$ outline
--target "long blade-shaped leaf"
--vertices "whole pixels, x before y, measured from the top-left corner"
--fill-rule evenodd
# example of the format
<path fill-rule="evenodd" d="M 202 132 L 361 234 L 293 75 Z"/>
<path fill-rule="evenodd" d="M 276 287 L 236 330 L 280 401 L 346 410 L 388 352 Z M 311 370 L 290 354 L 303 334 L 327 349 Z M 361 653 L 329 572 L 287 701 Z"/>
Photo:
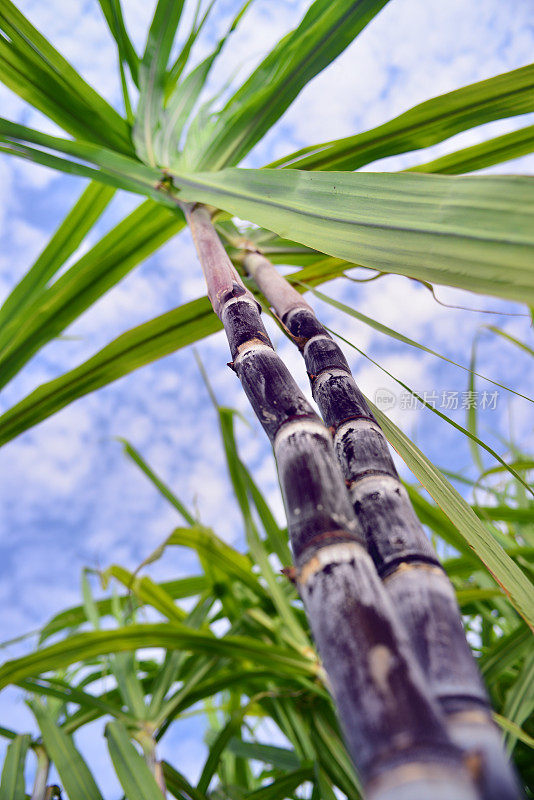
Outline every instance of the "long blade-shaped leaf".
<path fill-rule="evenodd" d="M 75 628 L 87 622 L 87 615 L 83 604 L 65 610 L 55 615 L 42 629 L 39 638 L 39 645 L 51 636 L 61 631 Z M 174 600 L 197 595 L 204 591 L 207 587 L 207 582 L 204 576 L 200 575 L 164 582 L 157 584 Z M 122 609 L 131 599 L 131 594 L 124 594 L 114 598 L 106 598 L 95 601 L 96 609 L 100 617 L 112 615 L 114 602 Z"/>
<path fill-rule="evenodd" d="M 107 724 L 105 733 L 111 758 L 118 778 L 128 800 L 161 800 L 162 792 L 149 768 L 130 740 L 126 729 L 118 720 Z"/>
<path fill-rule="evenodd" d="M 78 174 L 87 175 L 87 164 L 94 165 L 101 169 L 103 182 L 108 178 L 114 180 L 116 185 L 127 190 L 150 195 L 156 190 L 161 176 L 160 172 L 149 167 L 134 158 L 116 152 L 99 144 L 83 141 L 66 139 L 49 135 L 0 117 L 0 142 L 4 142 L 9 147 L 20 150 L 23 155 L 25 150 L 31 153 L 40 153 L 43 157 L 43 163 L 46 163 L 45 155 L 50 156 L 50 166 L 62 168 L 53 161 L 58 158 L 44 151 L 36 151 L 29 148 L 28 144 L 40 146 L 52 151 L 70 156 L 74 159 L 67 160 L 63 168 L 76 172 L 76 166 L 81 167 Z"/>
<path fill-rule="evenodd" d="M 200 96 L 215 61 L 225 45 L 229 37 L 236 28 L 249 6 L 252 0 L 247 0 L 232 20 L 226 33 L 217 43 L 214 49 L 201 63 L 197 65 L 185 79 L 176 86 L 169 98 L 161 120 L 161 130 L 160 135 L 156 137 L 157 143 L 156 147 L 159 164 L 170 165 L 175 161 L 182 132 L 189 117 Z"/>
<path fill-rule="evenodd" d="M 104 211 L 114 194 L 114 189 L 99 183 L 90 183 L 62 222 L 32 266 L 8 296 L 0 309 L 0 330 L 39 293 L 78 247 Z"/>
<path fill-rule="evenodd" d="M 31 701 L 31 707 L 41 731 L 44 745 L 60 776 L 61 780 L 70 800 L 103 800 L 93 777 L 84 760 L 76 748 L 71 737 L 66 734 L 56 723 L 55 719 L 40 700 Z"/>
<path fill-rule="evenodd" d="M 176 174 L 181 199 L 208 203 L 329 255 L 379 270 L 526 302 L 534 303 L 534 179 L 527 177 L 479 176 L 459 177 L 410 173 L 333 173 L 292 170 L 256 170 L 230 169 L 215 173 Z"/>
<path fill-rule="evenodd" d="M 181 16 L 184 0 L 158 0 L 148 35 L 145 51 L 139 74 L 140 92 L 136 123 L 133 134 L 137 152 L 142 159 L 153 166 L 157 163 L 153 141 L 165 92 L 166 70 L 177 27 Z"/>
<path fill-rule="evenodd" d="M 119 439 L 123 446 L 125 454 L 131 459 L 148 478 L 160 493 L 176 509 L 189 525 L 196 525 L 196 520 L 192 515 L 166 484 L 156 475 L 152 469 L 133 445 L 124 439 Z"/>
<path fill-rule="evenodd" d="M 128 331 L 117 338 L 87 361 L 56 379 L 44 384 L 0 417 L 0 445 L 64 407 L 74 400 L 112 382 L 136 369 L 198 340 L 218 330 L 221 326 L 206 297 L 187 304 Z"/>
<path fill-rule="evenodd" d="M 167 649 L 181 648 L 200 653 L 238 661 L 253 662 L 292 677 L 304 676 L 315 677 L 318 673 L 318 667 L 315 662 L 290 649 L 263 642 L 255 638 L 242 636 L 227 636 L 220 638 L 193 630 L 175 623 L 171 624 L 149 624 L 131 625 L 121 628 L 76 634 L 48 647 L 37 650 L 24 657 L 5 662 L 0 669 L 0 689 L 12 683 L 97 656 L 149 647 L 159 647 Z"/>
<path fill-rule="evenodd" d="M 203 14 L 199 19 L 202 4 L 202 0 L 197 0 L 196 9 L 189 33 L 182 48 L 179 53 L 172 67 L 168 70 L 166 86 L 166 96 L 169 96 L 183 72 L 188 62 L 193 47 L 205 25 L 215 4 L 216 0 L 211 0 Z"/>
<path fill-rule="evenodd" d="M 347 138 L 311 146 L 292 154 L 269 165 L 318 170 L 353 170 L 384 157 L 430 146 L 470 128 L 498 119 L 534 111 L 534 63 L 428 100 L 418 105 L 386 123 L 370 130 Z"/>
<path fill-rule="evenodd" d="M 138 73 L 139 69 L 139 58 L 130 39 L 125 26 L 120 0 L 99 0 L 101 8 L 109 28 L 117 44 L 120 60 L 128 65 L 133 80 L 135 85 L 139 85 Z"/>
<path fill-rule="evenodd" d="M 295 770 L 275 779 L 269 784 L 245 795 L 247 800 L 283 800 L 295 791 L 301 784 L 312 779 L 314 775 L 313 767 L 305 767 Z"/>
<path fill-rule="evenodd" d="M 501 136 L 493 138 L 481 143 L 446 155 L 425 163 L 412 167 L 406 171 L 447 174 L 454 175 L 476 171 L 529 154 L 534 151 L 534 124 Z"/>
<path fill-rule="evenodd" d="M 114 228 L 62 276 L 18 315 L 0 335 L 0 386 L 5 385 L 38 349 L 60 333 L 86 309 L 120 280 L 134 267 L 184 226 L 184 221 L 181 215 L 155 204 L 151 201 L 146 201 Z"/>
<path fill-rule="evenodd" d="M 52 119 L 71 134 L 94 141 L 104 143 L 122 153 L 132 153 L 132 147 L 129 126 L 103 98 L 83 80 L 74 68 L 70 65 L 9 0 L 3 0 L 0 9 L 0 30 L 6 38 L 0 36 L 0 77 L 10 88 Z"/>
<path fill-rule="evenodd" d="M 216 132 L 210 143 L 200 164 L 200 168 L 218 169 L 226 165 L 235 165 L 242 159 L 284 112 L 306 84 L 338 56 L 381 9 L 388 0 L 338 0 L 334 3 L 329 0 L 315 0 L 298 26 L 278 43 L 229 101 L 219 116 Z"/>
<path fill-rule="evenodd" d="M 30 735 L 18 735 L 13 740 L 7 749 L 0 781 L 0 797 L 4 800 L 26 800 L 24 772 L 26 757 L 30 741 Z"/>
<path fill-rule="evenodd" d="M 508 691 L 503 709 L 503 713 L 505 717 L 520 726 L 531 716 L 534 709 L 534 652 L 530 652 L 527 656 L 517 679 L 513 685 Z M 507 736 L 507 745 L 510 753 L 513 749 L 518 737 L 512 732 Z"/>

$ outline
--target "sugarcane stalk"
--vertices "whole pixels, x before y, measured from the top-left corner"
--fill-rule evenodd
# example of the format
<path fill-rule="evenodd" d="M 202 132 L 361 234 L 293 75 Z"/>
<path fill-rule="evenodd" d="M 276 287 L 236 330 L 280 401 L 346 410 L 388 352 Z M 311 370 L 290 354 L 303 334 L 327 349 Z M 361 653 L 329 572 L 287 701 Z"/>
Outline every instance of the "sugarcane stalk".
<path fill-rule="evenodd" d="M 409 637 L 410 643 L 428 680 L 432 694 L 442 708 L 450 735 L 469 755 L 469 763 L 477 779 L 484 800 L 515 800 L 520 794 L 516 778 L 503 749 L 500 733 L 491 718 L 491 707 L 474 658 L 465 637 L 454 590 L 415 513 L 394 465 L 385 436 L 355 382 L 342 351 L 318 320 L 312 308 L 264 256 L 257 252 L 248 252 L 244 258 L 244 265 L 299 348 L 304 358 L 314 398 L 333 436 L 335 450 L 343 472 L 357 518 L 365 535 L 367 549 Z"/>
<path fill-rule="evenodd" d="M 45 800 L 47 788 L 47 784 L 50 766 L 50 760 L 44 746 L 40 745 L 36 745 L 33 747 L 37 760 L 37 765 L 31 797 L 31 800 Z"/>
<path fill-rule="evenodd" d="M 153 725 L 147 723 L 144 728 L 140 729 L 135 736 L 142 748 L 145 762 L 153 775 L 160 790 L 165 799 L 167 795 L 166 784 L 163 769 L 162 762 L 158 760 L 157 751 L 157 743 L 155 737 L 155 730 Z"/>
<path fill-rule="evenodd" d="M 241 280 L 221 244 L 205 206 L 182 205 L 191 230 L 213 307 L 223 323 L 232 356 L 231 366 L 237 374 L 259 420 L 273 445 L 287 517 L 298 588 L 330 683 L 350 753 L 361 776 L 367 798 L 374 800 L 461 800 L 478 796 L 461 758 L 459 749 L 451 742 L 438 709 L 425 687 L 423 676 L 365 547 L 336 458 L 331 436 L 275 352 L 260 317 L 260 307 Z"/>

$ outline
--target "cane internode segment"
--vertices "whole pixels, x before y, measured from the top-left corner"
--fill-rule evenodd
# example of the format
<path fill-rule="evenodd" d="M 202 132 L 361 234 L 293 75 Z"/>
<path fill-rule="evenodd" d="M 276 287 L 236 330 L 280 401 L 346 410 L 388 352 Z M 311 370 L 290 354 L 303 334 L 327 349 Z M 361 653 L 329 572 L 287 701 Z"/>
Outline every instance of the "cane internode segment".
<path fill-rule="evenodd" d="M 479 672 L 464 634 L 454 590 L 428 540 L 396 471 L 385 436 L 355 382 L 343 353 L 316 317 L 310 306 L 261 253 L 245 256 L 245 266 L 279 317 L 303 355 L 314 398 L 333 437 L 335 452 L 340 464 L 365 544 L 409 639 L 411 648 L 426 677 L 431 693 L 444 715 L 450 735 L 463 748 L 484 800 L 515 800 L 519 795 L 516 779 L 504 753 L 499 733 L 491 718 L 491 708 Z"/>
<path fill-rule="evenodd" d="M 321 658 L 324 663 L 350 751 L 361 776 L 368 798 L 385 800 L 389 797 L 426 800 L 435 787 L 442 800 L 476 800 L 477 795 L 460 753 L 445 729 L 438 706 L 428 692 L 420 666 L 410 651 L 408 640 L 366 548 L 365 535 L 355 515 L 335 453 L 332 437 L 273 348 L 260 317 L 259 307 L 248 291 L 236 292 L 236 273 L 204 209 L 200 207 L 185 207 L 212 301 L 225 329 L 233 360 L 232 365 L 257 416 L 273 445 L 286 512 L 295 566 L 295 577 Z M 210 272 L 214 254 L 219 260 L 213 277 Z"/>

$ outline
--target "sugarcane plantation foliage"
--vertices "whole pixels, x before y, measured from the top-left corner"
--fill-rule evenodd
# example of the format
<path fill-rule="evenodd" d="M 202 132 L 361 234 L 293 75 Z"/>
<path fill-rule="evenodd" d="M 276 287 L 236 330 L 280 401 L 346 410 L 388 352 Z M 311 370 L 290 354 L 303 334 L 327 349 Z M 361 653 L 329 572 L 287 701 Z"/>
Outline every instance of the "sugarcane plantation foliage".
<path fill-rule="evenodd" d="M 157 0 L 142 53 L 133 46 L 119 0 L 97 0 L 115 45 L 124 107 L 115 109 L 89 85 L 10 0 L 0 0 L 0 80 L 61 129 L 55 136 L 0 117 L 1 153 L 89 180 L 55 235 L 0 307 L 0 387 L 6 386 L 34 356 L 156 249 L 173 237 L 179 280 L 180 231 L 189 227 L 208 294 L 123 333 L 64 374 L 34 389 L 0 416 L 1 446 L 80 398 L 163 356 L 224 328 L 232 368 L 273 448 L 288 526 L 282 528 L 238 450 L 234 409 L 220 406 L 204 372 L 246 538 L 246 553 L 232 547 L 200 521 L 127 440 L 124 451 L 184 520 L 134 572 L 119 565 L 83 572 L 81 605 L 58 612 L 40 631 L 33 650 L 0 666 L 0 687 L 17 686 L 35 718 L 37 737 L 1 720 L 0 734 L 9 741 L 0 782 L 0 800 L 44 800 L 65 793 L 70 800 L 97 800 L 110 795 L 77 747 L 74 734 L 91 723 L 102 729 L 116 777 L 127 800 L 244 800 L 363 798 L 373 800 L 507 800 L 534 795 L 533 523 L 532 456 L 514 441 L 501 456 L 479 437 L 473 413 L 465 427 L 448 420 L 470 442 L 477 476 L 448 475 L 463 484 L 463 494 L 357 386 L 342 349 L 310 305 L 315 296 L 382 333 L 440 359 L 445 357 L 322 293 L 316 287 L 359 267 L 374 279 L 391 272 L 433 287 L 446 285 L 534 306 L 534 178 L 471 174 L 534 151 L 534 125 L 521 128 L 401 172 L 359 170 L 381 158 L 427 147 L 480 125 L 534 111 L 534 64 L 429 99 L 376 128 L 307 147 L 257 169 L 239 167 L 310 81 L 342 53 L 383 8 L 388 0 L 313 0 L 302 19 L 239 85 L 232 75 L 214 97 L 208 91 L 217 60 L 252 3 L 239 7 L 224 35 L 199 62 L 194 49 L 218 4 L 198 2 L 192 15 L 182 0 Z M 208 755 L 195 786 L 182 764 L 161 759 L 160 742 L 174 725 L 196 713 L 208 719 Z M 270 340 L 263 318 L 269 313 L 302 355 L 316 407 L 312 406 Z M 142 196 L 136 208 L 77 259 L 71 260 L 118 191 Z M 156 583 L 146 570 L 172 548 L 188 548 L 198 556 L 199 570 L 189 576 Z M 477 377 L 519 397 L 527 406 L 533 399 L 476 371 L 475 357 L 465 369 L 471 390 Z M 534 349 L 494 326 L 491 335 L 533 355 Z M 389 445 L 407 464 L 416 480 L 401 481 Z M 264 740 L 266 730 L 275 731 L 276 745 Z M 480 486 L 488 502 L 473 501 Z"/>

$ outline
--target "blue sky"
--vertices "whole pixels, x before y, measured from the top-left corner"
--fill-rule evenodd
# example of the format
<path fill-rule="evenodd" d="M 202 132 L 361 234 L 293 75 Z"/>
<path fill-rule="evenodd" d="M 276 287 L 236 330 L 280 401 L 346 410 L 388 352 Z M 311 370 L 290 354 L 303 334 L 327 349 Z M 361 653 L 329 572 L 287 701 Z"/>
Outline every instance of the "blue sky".
<path fill-rule="evenodd" d="M 133 569 L 180 521 L 123 453 L 115 437 L 127 437 L 191 508 L 228 541 L 240 544 L 242 535 L 238 514 L 232 502 L 214 416 L 190 349 L 174 354 L 80 400 L 0 450 L 0 538 L 3 614 L 0 624 L 0 641 L 36 627 L 58 610 L 78 601 L 82 566 L 106 566 L 114 561 Z M 534 29 L 530 3 L 521 0 L 470 2 L 463 0 L 392 0 L 349 49 L 309 85 L 286 114 L 246 160 L 248 165 L 259 166 L 299 147 L 369 128 L 436 94 L 527 64 L 533 51 Z M 38 385 L 77 365 L 121 332 L 205 292 L 189 235 L 184 232 L 136 269 L 68 329 L 69 339 L 49 343 L 0 395 L 0 410 L 6 409 Z M 497 324 L 525 341 L 532 340 L 528 318 L 446 309 L 436 303 L 424 287 L 401 277 L 389 276 L 366 286 L 337 281 L 324 287 L 325 293 L 356 305 L 364 313 L 467 365 L 472 341 L 482 324 Z M 82 189 L 84 182 L 0 155 L 0 299 L 27 270 Z M 17 4 L 105 97 L 120 106 L 113 44 L 102 21 L 97 0 L 22 0 Z M 382 336 L 317 301 L 315 305 L 323 319 L 418 391 L 466 391 L 466 373 Z M 197 346 L 221 403 L 238 408 L 250 423 L 238 425 L 242 454 L 283 519 L 272 454 L 234 375 L 225 366 L 228 356 L 225 338 L 219 333 Z M 397 398 L 391 415 L 438 465 L 461 468 L 470 464 L 469 450 L 460 435 L 425 411 L 401 410 L 398 386 L 353 351 L 346 350 L 360 385 L 372 398 L 377 389 L 388 388 Z M 224 55 L 210 90 L 214 91 L 238 68 L 243 76 L 292 24 L 296 23 L 309 3 L 257 0 Z M 526 355 L 486 332 L 480 336 L 478 370 L 532 397 L 534 380 Z M 500 448 L 499 435 L 532 448 L 532 420 L 529 403 L 500 391 L 496 410 L 480 414 L 481 435 Z M 384 160 L 368 167 L 374 170 L 396 170 L 533 122 L 534 114 L 485 125 L 423 152 Z M 197 728 L 190 723 L 173 740 L 173 758 L 194 776 L 203 758 Z M 520 306 L 443 287 L 437 295 L 448 303 L 517 314 L 525 311 Z M 55 126 L 0 86 L 1 115 L 52 132 Z M 126 22 L 140 49 L 154 2 L 124 0 Z M 78 255 L 140 201 L 132 196 L 117 195 Z M 25 731 L 28 718 L 18 694 L 9 690 L 0 696 L 0 722 Z M 194 562 L 175 552 L 153 567 L 153 577 L 166 578 L 188 573 Z M 308 393 L 301 356 L 270 326 L 276 345 L 302 386 Z M 223 31 L 239 3 L 220 0 L 202 47 Z M 534 173 L 534 155 L 489 170 L 504 173 Z M 90 731 L 79 741 L 104 766 L 103 752 Z M 12 646 L 3 654 L 13 656 L 20 650 Z"/>

